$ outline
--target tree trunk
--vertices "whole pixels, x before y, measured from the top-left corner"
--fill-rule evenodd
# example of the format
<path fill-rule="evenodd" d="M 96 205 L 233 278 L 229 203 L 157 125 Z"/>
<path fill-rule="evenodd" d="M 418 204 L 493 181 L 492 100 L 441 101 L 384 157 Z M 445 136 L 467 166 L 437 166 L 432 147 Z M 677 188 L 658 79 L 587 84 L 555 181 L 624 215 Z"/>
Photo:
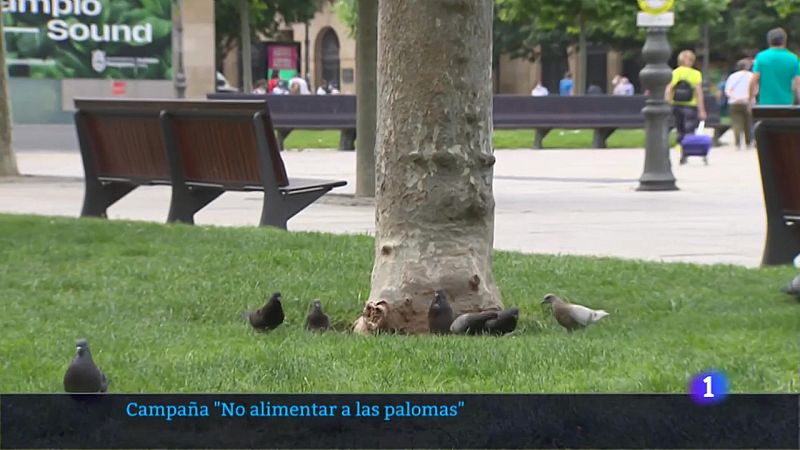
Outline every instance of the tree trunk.
<path fill-rule="evenodd" d="M 502 309 L 502 303 L 492 272 L 494 209 L 492 174 L 495 159 L 492 153 L 492 0 L 399 0 L 379 3 L 378 110 L 378 154 L 376 204 L 376 247 L 371 292 L 363 314 L 356 322 L 354 331 L 360 333 L 386 329 L 407 333 L 428 332 L 427 313 L 436 289 L 444 289 L 456 313 Z"/>
<path fill-rule="evenodd" d="M 357 78 L 356 82 L 357 104 L 357 129 L 356 136 L 357 164 L 356 195 L 362 197 L 375 197 L 375 149 L 376 129 L 377 65 L 377 0 L 358 0 L 358 21 L 356 57 Z"/>
<path fill-rule="evenodd" d="M 5 56 L 5 43 L 3 27 L 3 15 L 2 8 L 0 8 L 0 176 L 11 176 L 19 174 L 17 167 L 15 155 L 12 148 L 12 130 L 10 100 L 8 93 L 8 75 Z"/>
<path fill-rule="evenodd" d="M 250 16 L 250 5 L 249 0 L 240 0 L 239 5 L 240 11 L 240 32 L 242 71 L 242 92 L 247 94 L 251 93 L 253 89 L 252 70 L 252 66 Z"/>
<path fill-rule="evenodd" d="M 578 56 L 578 65 L 575 82 L 575 95 L 585 95 L 587 84 L 587 48 L 586 37 L 585 20 L 581 14 L 579 17 L 579 33 Z"/>

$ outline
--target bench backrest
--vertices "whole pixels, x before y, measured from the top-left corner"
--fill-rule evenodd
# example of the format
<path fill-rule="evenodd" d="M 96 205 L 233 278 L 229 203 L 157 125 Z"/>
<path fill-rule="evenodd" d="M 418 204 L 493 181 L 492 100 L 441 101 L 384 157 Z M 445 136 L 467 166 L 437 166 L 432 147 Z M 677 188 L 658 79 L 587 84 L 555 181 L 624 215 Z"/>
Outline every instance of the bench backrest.
<path fill-rule="evenodd" d="M 495 128 L 526 128 L 563 125 L 568 126 L 624 126 L 628 127 L 645 126 L 642 111 L 647 97 L 639 95 L 635 96 L 594 95 L 565 97 L 556 95 L 539 97 L 523 95 L 498 95 L 493 96 L 493 120 Z M 208 99 L 229 100 L 268 99 L 275 128 L 356 128 L 356 97 L 352 95 L 280 95 L 225 93 L 208 94 Z M 720 109 L 715 97 L 706 95 L 705 99 L 708 116 L 707 125 L 714 126 L 720 123 Z"/>
<path fill-rule="evenodd" d="M 201 111 L 174 111 L 166 111 L 164 119 L 170 130 L 183 172 L 186 181 L 212 183 L 237 188 L 262 185 L 261 170 L 272 170 L 278 186 L 288 186 L 288 178 L 280 154 L 276 149 L 276 143 L 269 144 L 269 139 L 276 140 L 265 111 L 251 111 L 221 115 L 217 112 Z M 269 158 L 269 164 L 265 166 L 263 158 Z M 261 123 L 260 129 L 256 124 L 257 121 Z"/>
<path fill-rule="evenodd" d="M 146 110 L 133 110 L 115 109 L 110 111 L 98 105 L 86 105 L 77 100 L 76 123 L 81 149 L 84 153 L 84 164 L 91 163 L 96 176 L 103 177 L 125 178 L 141 181 L 169 181 L 169 169 L 165 147 L 161 135 L 158 111 Z"/>
<path fill-rule="evenodd" d="M 264 156 L 269 156 L 278 186 L 288 185 L 288 179 L 271 124 L 268 105 L 265 100 L 255 101 L 135 100 L 116 99 L 112 100 L 75 99 L 79 131 L 86 135 L 88 156 L 94 160 L 98 176 L 140 179 L 169 180 L 179 172 L 188 180 L 228 185 L 235 187 L 243 185 L 262 185 L 259 141 L 264 143 Z M 174 138 L 175 146 L 169 146 L 165 140 L 165 126 Z M 260 140 L 257 135 L 256 115 L 264 134 Z M 170 163 L 179 163 L 181 167 L 171 176 Z M 178 158 L 170 157 L 171 147 L 178 151 Z"/>
<path fill-rule="evenodd" d="M 753 109 L 754 118 L 757 122 L 757 137 L 759 157 L 762 168 L 762 183 L 763 181 L 766 195 L 772 187 L 767 186 L 771 183 L 783 214 L 797 218 L 800 214 L 800 107 L 757 107 Z"/>
<path fill-rule="evenodd" d="M 630 96 L 598 95 L 574 96 L 542 96 L 494 95 L 493 120 L 496 128 L 530 127 L 532 123 L 556 126 L 605 126 L 609 127 L 618 126 L 627 127 L 644 126 L 644 118 L 642 111 L 646 104 L 647 97 L 642 95 Z M 705 96 L 708 117 L 706 122 L 710 127 L 720 123 L 720 108 L 714 96 Z"/>
<path fill-rule="evenodd" d="M 356 97 L 352 95 L 276 95 L 254 94 L 218 93 L 208 95 L 207 98 L 214 100 L 268 100 L 274 128 L 326 128 L 356 128 Z"/>

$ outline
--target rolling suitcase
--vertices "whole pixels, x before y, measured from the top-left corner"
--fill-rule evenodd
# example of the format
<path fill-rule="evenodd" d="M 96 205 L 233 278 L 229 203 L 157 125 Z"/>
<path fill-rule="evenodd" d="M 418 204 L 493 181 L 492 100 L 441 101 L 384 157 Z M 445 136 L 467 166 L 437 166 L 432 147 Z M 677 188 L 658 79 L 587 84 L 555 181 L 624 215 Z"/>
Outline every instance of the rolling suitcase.
<path fill-rule="evenodd" d="M 694 134 L 687 134 L 681 142 L 681 156 L 680 163 L 685 164 L 689 156 L 699 156 L 703 157 L 705 164 L 708 165 L 708 154 L 712 145 L 712 137 L 702 134 L 704 127 L 704 121 L 701 121 L 697 129 Z"/>

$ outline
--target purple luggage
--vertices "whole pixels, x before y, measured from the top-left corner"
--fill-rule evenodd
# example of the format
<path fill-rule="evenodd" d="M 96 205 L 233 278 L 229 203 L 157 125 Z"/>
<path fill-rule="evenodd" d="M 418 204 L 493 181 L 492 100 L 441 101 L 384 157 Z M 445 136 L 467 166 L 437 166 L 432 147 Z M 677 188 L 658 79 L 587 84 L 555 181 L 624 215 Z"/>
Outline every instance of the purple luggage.
<path fill-rule="evenodd" d="M 681 142 L 681 164 L 685 164 L 689 156 L 700 156 L 704 158 L 705 164 L 708 164 L 708 154 L 712 145 L 712 138 L 702 133 L 705 124 L 701 122 L 695 134 L 687 134 Z"/>

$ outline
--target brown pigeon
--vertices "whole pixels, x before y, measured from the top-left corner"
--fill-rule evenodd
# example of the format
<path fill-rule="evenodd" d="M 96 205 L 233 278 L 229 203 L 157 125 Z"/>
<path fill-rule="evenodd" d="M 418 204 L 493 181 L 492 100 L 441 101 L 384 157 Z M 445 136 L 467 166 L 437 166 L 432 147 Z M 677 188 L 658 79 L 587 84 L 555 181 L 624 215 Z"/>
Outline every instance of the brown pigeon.
<path fill-rule="evenodd" d="M 317 331 L 323 332 L 329 328 L 330 324 L 329 317 L 323 312 L 321 302 L 319 299 L 315 299 L 312 303 L 310 310 L 306 318 L 305 325 L 306 330 Z"/>
<path fill-rule="evenodd" d="M 487 333 L 486 322 L 499 316 L 497 311 L 485 311 L 483 312 L 462 314 L 454 320 L 450 327 L 451 334 L 468 334 L 472 335 L 479 334 Z"/>
<path fill-rule="evenodd" d="M 603 310 L 593 310 L 584 306 L 566 302 L 554 294 L 547 294 L 541 304 L 551 304 L 553 308 L 553 313 L 558 323 L 570 333 L 576 329 L 583 328 L 597 321 L 610 314 Z"/>
<path fill-rule="evenodd" d="M 519 308 L 515 307 L 497 313 L 497 318 L 486 321 L 486 328 L 489 333 L 495 335 L 501 335 L 509 333 L 515 330 L 519 315 Z"/>
<path fill-rule="evenodd" d="M 434 295 L 434 299 L 429 309 L 428 316 L 429 331 L 433 334 L 450 334 L 450 327 L 453 321 L 453 311 L 447 300 L 444 292 L 440 290 L 437 290 Z"/>
<path fill-rule="evenodd" d="M 272 330 L 279 326 L 284 321 L 284 314 L 281 303 L 281 294 L 276 291 L 271 297 L 265 305 L 265 306 L 249 314 L 249 321 L 252 327 L 258 330 Z"/>
<path fill-rule="evenodd" d="M 94 363 L 92 357 L 87 340 L 85 339 L 79 339 L 76 343 L 76 354 L 69 366 L 64 376 L 63 382 L 65 391 L 73 393 L 86 393 L 107 392 L 108 381 L 105 375 Z"/>

